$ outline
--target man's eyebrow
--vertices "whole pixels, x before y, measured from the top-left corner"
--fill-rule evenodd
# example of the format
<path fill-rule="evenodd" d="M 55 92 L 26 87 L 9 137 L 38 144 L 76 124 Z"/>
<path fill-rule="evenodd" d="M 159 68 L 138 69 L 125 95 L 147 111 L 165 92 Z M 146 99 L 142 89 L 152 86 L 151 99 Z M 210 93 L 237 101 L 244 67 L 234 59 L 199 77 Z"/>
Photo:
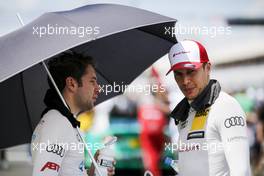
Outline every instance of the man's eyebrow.
<path fill-rule="evenodd" d="M 182 73 L 178 71 L 174 71 L 174 74 L 179 74 Z"/>
<path fill-rule="evenodd" d="M 97 80 L 97 78 L 98 77 L 94 76 L 90 79 Z"/>
<path fill-rule="evenodd" d="M 189 69 L 191 70 L 186 71 L 190 73 L 191 72 L 197 71 L 193 69 Z"/>

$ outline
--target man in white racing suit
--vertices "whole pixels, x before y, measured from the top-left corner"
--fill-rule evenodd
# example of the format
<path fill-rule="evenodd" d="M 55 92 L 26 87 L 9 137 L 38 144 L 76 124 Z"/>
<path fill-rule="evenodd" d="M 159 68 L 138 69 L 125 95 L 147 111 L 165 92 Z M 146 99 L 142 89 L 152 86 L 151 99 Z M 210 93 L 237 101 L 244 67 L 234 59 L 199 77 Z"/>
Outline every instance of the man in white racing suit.
<path fill-rule="evenodd" d="M 70 110 L 70 112 L 62 102 L 50 81 L 49 82 L 50 89 L 46 93 L 44 100 L 47 109 L 43 112 L 41 121 L 39 123 L 33 133 L 31 146 L 33 161 L 33 176 L 81 176 L 94 175 L 94 166 L 88 172 L 84 166 L 84 146 L 78 133 L 76 127 L 80 126 L 80 122 L 76 118 L 80 112 L 91 110 L 93 108 L 99 92 L 94 64 L 92 58 L 88 56 L 84 56 L 71 52 L 66 52 L 52 59 L 49 63 L 49 69 L 56 83 Z M 108 175 L 114 175 L 114 168 L 108 168 Z"/>
<path fill-rule="evenodd" d="M 176 44 L 170 49 L 169 56 L 171 67 L 168 73 L 173 71 L 175 80 L 185 97 L 176 107 L 171 113 L 171 117 L 174 118 L 179 130 L 179 141 L 177 145 L 179 156 L 179 176 L 247 176 L 251 175 L 250 171 L 249 156 L 249 146 L 246 127 L 246 122 L 245 115 L 237 101 L 232 97 L 226 93 L 221 91 L 220 84 L 215 80 L 210 80 L 210 75 L 211 65 L 209 61 L 207 53 L 204 47 L 198 42 L 190 40 L 185 40 Z"/>

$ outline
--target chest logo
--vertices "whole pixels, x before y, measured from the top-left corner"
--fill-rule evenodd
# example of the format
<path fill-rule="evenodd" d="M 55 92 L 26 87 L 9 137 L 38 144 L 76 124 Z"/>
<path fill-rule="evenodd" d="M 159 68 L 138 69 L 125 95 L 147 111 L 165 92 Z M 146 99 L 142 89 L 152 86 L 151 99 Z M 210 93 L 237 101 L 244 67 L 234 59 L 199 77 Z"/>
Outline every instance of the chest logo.
<path fill-rule="evenodd" d="M 205 134 L 205 132 L 206 124 L 209 112 L 209 109 L 205 109 L 207 110 L 204 110 L 196 112 L 195 116 L 192 122 L 191 128 L 187 136 L 187 140 L 197 138 L 204 138 Z"/>

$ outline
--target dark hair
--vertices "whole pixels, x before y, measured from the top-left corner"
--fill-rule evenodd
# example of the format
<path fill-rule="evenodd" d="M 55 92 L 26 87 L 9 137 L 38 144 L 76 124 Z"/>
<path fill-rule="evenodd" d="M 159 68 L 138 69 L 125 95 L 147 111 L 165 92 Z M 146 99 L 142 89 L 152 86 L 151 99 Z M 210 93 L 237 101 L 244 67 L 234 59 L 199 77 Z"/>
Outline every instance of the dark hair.
<path fill-rule="evenodd" d="M 54 80 L 57 85 L 61 93 L 64 88 L 65 88 L 66 82 L 66 78 L 69 77 L 73 77 L 78 82 L 79 86 L 83 86 L 82 85 L 81 77 L 85 74 L 85 71 L 88 65 L 91 65 L 94 69 L 95 67 L 95 63 L 92 57 L 88 56 L 84 56 L 80 54 L 71 51 L 67 51 L 53 58 L 48 62 L 49 70 Z M 50 88 L 55 88 L 49 78 L 48 81 Z"/>

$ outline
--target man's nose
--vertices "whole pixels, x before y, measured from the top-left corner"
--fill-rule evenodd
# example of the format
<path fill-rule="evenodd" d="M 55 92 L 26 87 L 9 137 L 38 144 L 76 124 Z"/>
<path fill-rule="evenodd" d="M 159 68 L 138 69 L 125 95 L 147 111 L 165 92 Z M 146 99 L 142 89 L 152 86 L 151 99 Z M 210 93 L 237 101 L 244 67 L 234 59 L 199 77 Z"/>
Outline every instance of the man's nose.
<path fill-rule="evenodd" d="M 183 86 L 184 84 L 185 86 L 189 83 L 190 79 L 188 75 L 184 75 L 182 79 Z"/>
<path fill-rule="evenodd" d="M 100 88 L 97 82 L 96 83 L 94 91 L 96 95 L 98 95 L 100 91 Z"/>

